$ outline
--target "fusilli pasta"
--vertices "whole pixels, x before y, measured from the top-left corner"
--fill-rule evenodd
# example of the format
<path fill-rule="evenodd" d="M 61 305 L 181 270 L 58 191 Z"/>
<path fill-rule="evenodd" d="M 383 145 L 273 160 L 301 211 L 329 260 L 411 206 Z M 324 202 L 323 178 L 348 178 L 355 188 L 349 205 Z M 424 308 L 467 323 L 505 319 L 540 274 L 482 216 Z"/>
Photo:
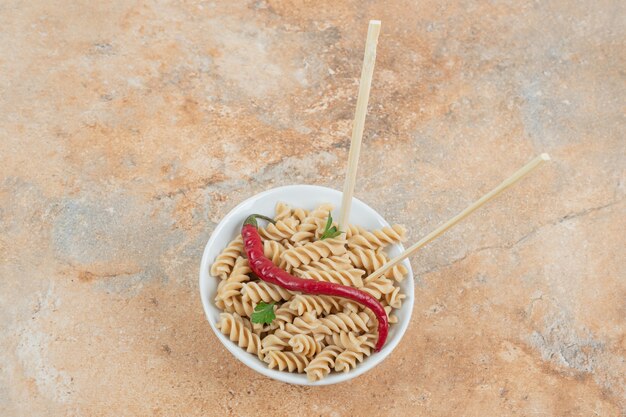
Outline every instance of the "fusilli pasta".
<path fill-rule="evenodd" d="M 323 378 L 330 373 L 331 369 L 334 367 L 336 358 L 342 350 L 339 346 L 331 345 L 326 347 L 310 361 L 305 370 L 307 377 L 310 381 L 317 381 Z"/>
<path fill-rule="evenodd" d="M 243 251 L 242 239 L 238 235 L 216 258 L 210 269 L 211 274 L 219 280 L 214 304 L 223 311 L 216 326 L 236 344 L 265 362 L 269 368 L 298 373 L 306 372 L 308 380 L 318 381 L 332 372 L 346 372 L 354 368 L 372 352 L 377 338 L 377 320 L 372 311 L 351 300 L 337 297 L 303 294 L 286 290 L 279 286 L 260 280 L 253 274 Z M 374 279 L 367 277 L 389 261 L 385 247 L 404 240 L 406 233 L 404 227 L 396 225 L 371 231 L 354 224 L 346 226 L 345 234 L 335 238 L 321 239 L 332 205 L 321 205 L 310 212 L 301 208 L 293 208 L 283 202 L 275 205 L 275 224 L 270 223 L 259 231 L 263 240 L 264 255 L 277 266 L 303 278 L 340 284 L 358 288 L 371 294 L 381 302 L 391 323 L 398 322 L 393 310 L 401 308 L 405 296 L 398 285 L 407 275 L 407 268 L 401 264 L 395 266 L 380 277 Z M 274 303 L 274 319 L 268 324 L 252 323 L 250 318 L 259 302 Z"/>
<path fill-rule="evenodd" d="M 297 221 L 292 218 L 287 218 L 284 220 L 280 220 L 275 223 L 270 223 L 264 228 L 259 228 L 259 233 L 263 239 L 268 239 L 278 241 L 289 238 L 295 233 L 295 229 L 297 225 Z"/>
<path fill-rule="evenodd" d="M 285 300 L 289 300 L 293 297 L 293 293 L 279 286 L 262 281 L 254 281 L 252 282 L 244 283 L 241 290 L 243 296 L 243 300 L 251 300 L 255 305 L 261 301 L 268 303 L 281 301 Z"/>
<path fill-rule="evenodd" d="M 401 307 L 403 299 L 407 296 L 401 292 L 399 287 L 394 287 L 393 291 L 390 292 L 385 294 L 385 299 L 388 305 L 395 309 L 399 309 Z"/>
<path fill-rule="evenodd" d="M 345 240 L 334 238 L 336 239 L 326 239 L 308 243 L 298 247 L 295 247 L 284 252 L 282 256 L 286 262 L 295 268 L 303 264 L 308 264 L 314 261 L 318 261 L 323 258 L 333 255 L 341 255 L 347 252 Z"/>
<path fill-rule="evenodd" d="M 285 203 L 281 202 L 278 202 L 275 207 L 275 214 L 274 218 L 276 221 L 283 220 L 291 216 L 292 215 L 292 211 L 290 206 Z"/>
<path fill-rule="evenodd" d="M 320 333 L 330 335 L 335 332 L 336 333 L 343 331 L 347 332 L 351 331 L 356 332 L 368 332 L 368 327 L 367 323 L 370 321 L 370 317 L 364 312 L 360 312 L 358 313 L 338 313 L 319 318 L 317 326 L 313 328 L 313 331 L 316 335 Z"/>
<path fill-rule="evenodd" d="M 359 226 L 351 224 L 348 224 L 345 231 L 346 235 L 346 239 L 349 239 L 354 236 L 360 234 L 362 230 L 365 230 Z"/>
<path fill-rule="evenodd" d="M 347 372 L 356 367 L 357 364 L 363 361 L 364 357 L 369 354 L 362 351 L 345 350 L 336 357 L 334 365 L 334 369 L 339 372 Z"/>
<path fill-rule="evenodd" d="M 268 367 L 272 369 L 277 368 L 281 371 L 286 370 L 289 372 L 294 372 L 303 373 L 306 367 L 309 363 L 309 359 L 303 354 L 297 353 L 293 351 L 281 351 L 278 350 L 274 351 L 270 351 L 264 360 L 268 363 Z"/>
<path fill-rule="evenodd" d="M 286 302 L 279 307 L 275 311 L 275 318 L 271 324 L 271 328 L 277 328 L 284 329 L 285 323 L 291 323 L 296 315 L 302 315 L 304 312 L 300 313 L 299 310 L 292 307 L 293 300 L 290 302 Z M 296 295 L 295 299 L 296 298 L 301 295 Z"/>
<path fill-rule="evenodd" d="M 243 318 L 236 313 L 222 313 L 217 326 L 222 333 L 229 336 L 230 340 L 237 343 L 239 347 L 245 348 L 247 352 L 256 354 L 260 359 L 262 356 L 260 339 L 258 335 L 252 332 L 252 326 L 249 320 Z"/>
<path fill-rule="evenodd" d="M 309 312 L 300 317 L 294 318 L 293 323 L 285 323 L 285 330 L 293 334 L 311 334 L 318 328 L 320 324 L 316 321 L 316 317 L 313 312 Z"/>
<path fill-rule="evenodd" d="M 368 249 L 364 249 L 357 247 L 353 247 L 347 253 L 348 257 L 353 265 L 358 268 L 364 269 L 368 275 L 383 266 L 387 260 L 383 252 L 379 250 Z"/>
<path fill-rule="evenodd" d="M 217 256 L 210 269 L 211 275 L 225 280 L 233 267 L 237 258 L 243 254 L 243 241 L 241 236 L 239 236 L 230 242 L 220 255 Z"/>
<path fill-rule="evenodd" d="M 374 249 L 383 248 L 388 245 L 401 242 L 405 240 L 406 230 L 402 225 L 394 225 L 393 226 L 375 230 L 372 232 L 362 231 L 358 234 L 351 237 L 348 241 L 348 245 L 350 248 L 359 247 L 365 249 Z"/>
<path fill-rule="evenodd" d="M 304 334 L 298 334 L 289 339 L 289 345 L 295 353 L 299 353 L 304 355 L 309 359 L 313 357 L 322 350 L 323 346 L 319 339 L 317 339 L 312 336 Z"/>
<path fill-rule="evenodd" d="M 216 301 L 221 300 L 227 305 L 233 305 L 233 298 L 237 297 L 241 297 L 241 291 L 244 282 L 247 282 L 251 278 L 247 275 L 251 273 L 247 259 L 239 257 L 236 261 L 231 273 L 226 280 L 220 282 L 216 298 Z"/>
<path fill-rule="evenodd" d="M 294 270 L 296 274 L 304 278 L 314 279 L 318 281 L 331 282 L 339 284 L 357 287 L 363 287 L 363 280 L 361 278 L 365 271 L 359 269 L 343 270 L 320 270 L 308 267 L 308 265 L 302 265 L 301 268 Z"/>
<path fill-rule="evenodd" d="M 393 281 L 385 276 L 381 274 L 379 277 L 372 279 L 368 277 L 364 281 L 364 286 L 362 290 L 367 292 L 379 299 L 381 299 L 383 295 L 387 294 L 393 291 L 395 287 Z"/>
<path fill-rule="evenodd" d="M 229 313 L 236 313 L 243 317 L 244 316 L 250 317 L 253 312 L 254 308 L 250 300 L 244 300 L 243 297 L 234 297 L 231 299 L 232 303 L 231 305 L 226 305 L 223 300 L 216 300 L 216 306 L 222 310 Z"/>
<path fill-rule="evenodd" d="M 406 276 L 408 272 L 408 271 L 404 265 L 400 264 L 393 266 L 392 268 L 385 272 L 385 276 L 393 279 L 397 282 L 402 282 Z"/>
<path fill-rule="evenodd" d="M 291 309 L 295 310 L 298 315 L 302 315 L 306 312 L 315 312 L 318 316 L 324 314 L 328 314 L 332 312 L 340 312 L 340 304 L 335 297 L 327 296 L 318 296 L 302 294 L 299 294 L 294 297 L 289 305 Z"/>
<path fill-rule="evenodd" d="M 343 254 L 345 255 L 331 256 L 326 258 L 322 258 L 318 261 L 314 261 L 308 264 L 312 268 L 330 271 L 345 270 L 353 269 L 354 267 L 351 262 L 347 254 Z"/>
<path fill-rule="evenodd" d="M 277 329 L 274 333 L 268 335 L 261 340 L 261 353 L 264 354 L 271 351 L 276 350 L 282 350 L 289 347 L 289 342 L 294 336 L 293 334 L 281 329 Z"/>
<path fill-rule="evenodd" d="M 271 260 L 277 266 L 283 269 L 287 269 L 287 264 L 281 257 L 282 253 L 286 250 L 284 246 L 280 243 L 276 241 L 270 240 L 264 240 L 264 256 Z"/>
<path fill-rule="evenodd" d="M 310 215 L 308 211 L 301 208 L 297 208 L 293 210 L 292 215 L 291 217 L 297 220 L 299 222 L 297 223 L 302 223 L 307 216 Z"/>
<path fill-rule="evenodd" d="M 315 236 L 315 232 L 318 226 L 316 224 L 308 223 L 302 223 L 297 226 L 296 231 L 290 238 L 291 242 L 297 245 L 302 245 L 309 242 L 313 241 Z"/>
<path fill-rule="evenodd" d="M 342 331 L 338 333 L 334 333 L 325 336 L 325 341 L 327 345 L 334 345 L 339 347 L 343 349 L 347 349 L 357 351 L 361 351 L 361 349 L 368 348 L 367 344 L 367 335 L 362 335 L 358 336 L 353 332 L 348 332 Z M 371 346 L 368 347 L 371 349 Z"/>

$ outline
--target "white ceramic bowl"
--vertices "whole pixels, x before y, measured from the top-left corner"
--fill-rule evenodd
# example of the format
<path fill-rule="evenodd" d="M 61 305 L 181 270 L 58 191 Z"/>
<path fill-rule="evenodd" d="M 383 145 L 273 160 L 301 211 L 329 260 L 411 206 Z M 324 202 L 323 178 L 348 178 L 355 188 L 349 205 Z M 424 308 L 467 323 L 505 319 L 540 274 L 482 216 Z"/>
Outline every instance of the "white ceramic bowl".
<path fill-rule="evenodd" d="M 294 207 L 312 209 L 323 203 L 332 203 L 337 209 L 341 203 L 342 193 L 326 187 L 307 185 L 291 185 L 272 189 L 258 194 L 244 201 L 228 213 L 216 227 L 205 248 L 201 262 L 199 288 L 202 302 L 206 316 L 216 336 L 236 358 L 254 370 L 268 377 L 287 383 L 303 385 L 327 385 L 347 381 L 368 371 L 383 361 L 395 348 L 403 336 L 409 324 L 414 302 L 414 286 L 413 275 L 408 259 L 403 262 L 408 271 L 408 275 L 401 285 L 406 297 L 401 308 L 395 312 L 398 318 L 398 323 L 390 325 L 390 332 L 386 344 L 380 352 L 374 353 L 351 371 L 346 373 L 332 373 L 320 381 L 309 382 L 305 374 L 290 373 L 267 368 L 267 364 L 238 346 L 216 328 L 220 311 L 213 303 L 219 279 L 210 275 L 209 268 L 216 257 L 231 240 L 235 238 L 240 231 L 244 219 L 253 212 L 273 217 L 276 202 L 282 201 Z M 382 216 L 363 202 L 355 198 L 352 203 L 349 222 L 370 229 L 374 229 L 389 225 Z M 400 245 L 393 245 L 387 249 L 389 255 L 394 256 L 399 254 L 405 249 Z M 336 209 L 332 214 L 335 219 L 339 216 Z"/>

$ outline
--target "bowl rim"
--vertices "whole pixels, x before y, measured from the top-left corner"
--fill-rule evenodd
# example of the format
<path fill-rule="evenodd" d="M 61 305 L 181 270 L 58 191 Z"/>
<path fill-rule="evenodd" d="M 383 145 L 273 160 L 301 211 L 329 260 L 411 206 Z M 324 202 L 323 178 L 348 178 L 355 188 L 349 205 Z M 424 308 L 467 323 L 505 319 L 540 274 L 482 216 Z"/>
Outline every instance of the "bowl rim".
<path fill-rule="evenodd" d="M 319 381 L 312 382 L 307 379 L 305 374 L 290 373 L 269 368 L 255 356 L 245 351 L 216 328 L 209 306 L 213 304 L 208 295 L 208 290 L 212 279 L 216 286 L 220 279 L 210 275 L 209 269 L 213 259 L 209 259 L 209 251 L 217 241 L 226 225 L 228 219 L 234 216 L 242 207 L 252 201 L 264 198 L 271 194 L 295 190 L 328 193 L 341 195 L 342 192 L 325 186 L 305 184 L 296 184 L 271 188 L 248 197 L 233 208 L 222 218 L 213 231 L 205 246 L 200 264 L 199 279 L 199 290 L 205 316 L 216 336 L 228 351 L 240 361 L 253 370 L 265 376 L 282 382 L 299 385 L 314 386 L 329 385 L 347 381 L 361 375 L 377 366 L 389 356 L 403 338 L 410 321 L 414 305 L 414 275 L 408 259 L 403 260 L 403 265 L 409 270 L 403 283 L 406 296 L 401 308 L 405 318 L 394 325 L 394 337 L 388 339 L 381 351 L 374 353 L 357 367 L 349 372 L 343 373 L 333 373 Z M 353 197 L 352 206 L 358 205 L 380 222 L 388 226 L 389 224 L 382 215 L 360 199 Z M 401 243 L 394 245 L 401 251 L 405 250 Z"/>

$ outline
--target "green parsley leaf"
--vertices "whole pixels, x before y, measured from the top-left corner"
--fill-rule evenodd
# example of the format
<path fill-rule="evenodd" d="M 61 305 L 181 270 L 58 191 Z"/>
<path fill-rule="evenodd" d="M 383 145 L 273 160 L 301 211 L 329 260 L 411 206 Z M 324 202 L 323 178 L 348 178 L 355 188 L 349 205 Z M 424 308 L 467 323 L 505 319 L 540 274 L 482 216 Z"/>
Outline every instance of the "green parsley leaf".
<path fill-rule="evenodd" d="M 335 226 L 331 227 L 331 228 L 324 232 L 320 239 L 322 240 L 328 238 L 334 238 L 340 235 L 341 235 L 342 232 L 338 230 L 337 229 Z"/>
<path fill-rule="evenodd" d="M 336 226 L 332 226 L 332 221 L 333 223 L 332 217 L 330 212 L 329 211 L 328 219 L 325 226 L 325 229 L 320 238 L 320 240 L 322 240 L 328 238 L 334 238 L 342 234 L 343 232 L 338 230 Z"/>
<path fill-rule="evenodd" d="M 251 319 L 252 323 L 260 323 L 269 324 L 276 318 L 274 311 L 273 306 L 274 308 L 275 303 L 266 303 L 262 301 L 256 305 L 253 314 L 252 312 Z"/>
<path fill-rule="evenodd" d="M 328 231 L 332 225 L 333 220 L 332 217 L 331 213 L 329 211 L 329 213 L 325 227 L 324 232 Z"/>

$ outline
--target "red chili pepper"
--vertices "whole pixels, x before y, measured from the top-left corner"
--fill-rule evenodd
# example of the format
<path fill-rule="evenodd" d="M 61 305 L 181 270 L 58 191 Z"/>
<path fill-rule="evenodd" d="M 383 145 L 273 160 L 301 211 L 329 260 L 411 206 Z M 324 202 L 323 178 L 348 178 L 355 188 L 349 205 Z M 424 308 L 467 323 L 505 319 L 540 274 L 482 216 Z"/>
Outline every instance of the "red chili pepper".
<path fill-rule="evenodd" d="M 271 260 L 265 257 L 261 238 L 258 232 L 257 217 L 274 223 L 274 220 L 262 215 L 253 214 L 246 219 L 242 228 L 242 235 L 244 247 L 251 270 L 262 280 L 274 284 L 291 291 L 299 291 L 307 294 L 337 296 L 355 301 L 372 310 L 378 321 L 378 339 L 374 350 L 379 351 L 385 343 L 388 333 L 388 317 L 383 307 L 376 298 L 365 292 L 355 288 L 334 283 L 324 282 L 296 277 L 274 265 Z"/>

